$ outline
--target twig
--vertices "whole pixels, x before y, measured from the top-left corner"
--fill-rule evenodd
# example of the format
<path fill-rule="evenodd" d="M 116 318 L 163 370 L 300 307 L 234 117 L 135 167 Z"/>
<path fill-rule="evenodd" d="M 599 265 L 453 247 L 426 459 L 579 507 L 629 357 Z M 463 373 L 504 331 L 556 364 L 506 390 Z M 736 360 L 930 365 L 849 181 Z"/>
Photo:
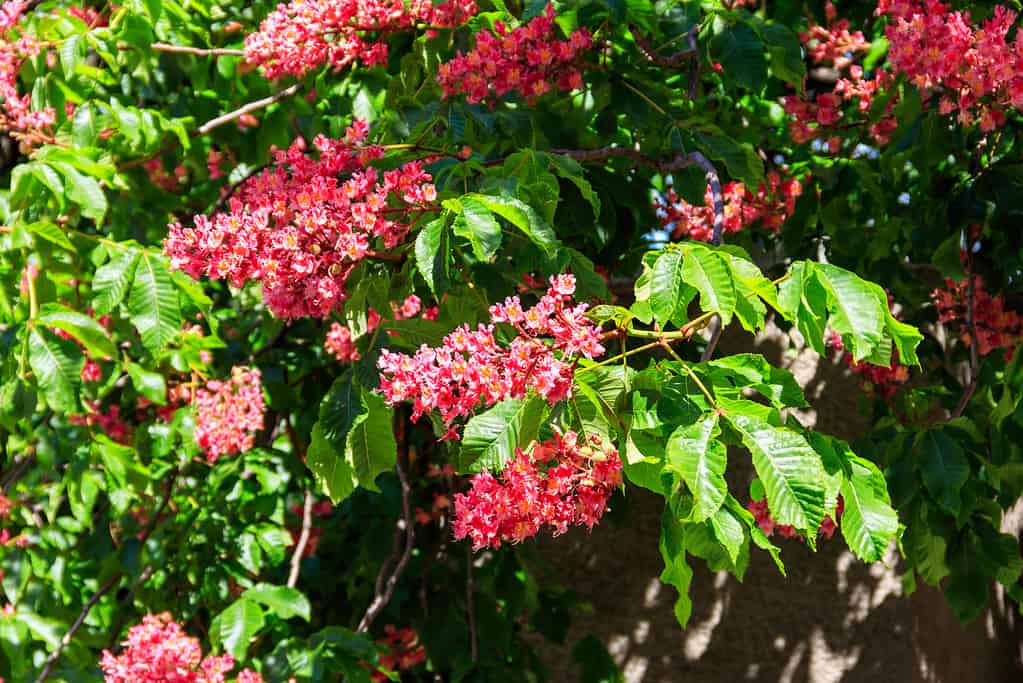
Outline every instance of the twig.
<path fill-rule="evenodd" d="M 77 630 L 81 627 L 91 610 L 102 597 L 119 583 L 124 572 L 118 571 L 100 587 L 86 603 L 75 621 L 62 638 L 58 646 L 48 657 L 40 674 L 36 679 L 35 683 L 43 683 L 48 677 L 63 651 L 70 643 Z"/>
<path fill-rule="evenodd" d="M 415 539 L 414 522 L 412 518 L 410 507 L 410 487 L 400 454 L 396 460 L 396 468 L 401 484 L 402 506 L 402 516 L 398 524 L 398 529 L 404 532 L 405 540 L 404 550 L 386 581 L 382 581 L 388 563 L 381 567 L 381 571 L 377 578 L 375 597 L 368 607 L 357 628 L 357 632 L 366 632 L 374 620 L 391 599 L 394 590 L 411 557 Z"/>
<path fill-rule="evenodd" d="M 697 49 L 695 45 L 695 26 L 687 36 L 688 45 L 686 49 L 677 52 L 669 56 L 660 55 L 649 42 L 647 37 L 642 34 L 636 25 L 630 24 L 629 29 L 632 34 L 637 46 L 647 59 L 658 66 L 666 68 L 677 68 L 696 58 Z"/>
<path fill-rule="evenodd" d="M 968 403 L 976 392 L 978 380 L 979 368 L 978 346 L 975 319 L 975 277 L 972 271 L 972 256 L 969 243 L 967 249 L 968 256 L 967 273 L 968 280 L 967 289 L 967 302 L 966 319 L 970 340 L 969 378 L 963 393 L 956 407 L 952 413 L 952 418 L 958 418 L 962 415 Z"/>
<path fill-rule="evenodd" d="M 216 128 L 235 120 L 251 112 L 265 107 L 287 98 L 297 93 L 300 89 L 302 85 L 296 83 L 281 91 L 275 94 L 265 98 L 251 102 L 233 111 L 215 118 L 204 124 L 197 129 L 197 135 L 204 135 L 210 132 Z"/>
<path fill-rule="evenodd" d="M 470 643 L 471 661 L 475 664 L 478 660 L 478 641 L 474 609 L 473 555 L 471 543 L 466 543 L 467 555 L 467 559 L 466 570 L 467 574 L 466 585 L 466 599 L 468 623 L 470 632 Z"/>
<path fill-rule="evenodd" d="M 201 48 L 161 43 L 153 43 L 150 47 L 154 50 L 162 52 L 178 54 L 188 54 L 196 56 L 244 56 L 245 52 L 241 49 L 219 48 Z"/>
<path fill-rule="evenodd" d="M 301 532 L 292 557 L 289 577 L 286 585 L 290 588 L 294 588 L 299 577 L 302 556 L 309 540 L 311 530 L 312 514 L 312 496 L 311 491 L 307 489 L 305 492 L 303 511 L 303 518 Z"/>
<path fill-rule="evenodd" d="M 701 355 L 700 362 L 706 362 L 712 357 L 723 331 L 723 325 L 720 316 L 715 315 L 711 322 L 711 335 L 705 348 Z"/>
<path fill-rule="evenodd" d="M 58 646 L 48 657 L 35 683 L 43 683 L 48 677 L 65 648 L 69 645 L 74 635 L 84 622 L 91 610 L 102 597 L 121 581 L 124 576 L 124 572 L 119 570 L 99 588 L 95 594 L 85 603 L 78 617 L 62 638 Z M 146 542 L 157 526 L 160 518 L 169 503 L 175 485 L 182 468 L 178 467 L 171 478 L 161 501 L 139 538 L 140 545 L 144 546 Z"/>

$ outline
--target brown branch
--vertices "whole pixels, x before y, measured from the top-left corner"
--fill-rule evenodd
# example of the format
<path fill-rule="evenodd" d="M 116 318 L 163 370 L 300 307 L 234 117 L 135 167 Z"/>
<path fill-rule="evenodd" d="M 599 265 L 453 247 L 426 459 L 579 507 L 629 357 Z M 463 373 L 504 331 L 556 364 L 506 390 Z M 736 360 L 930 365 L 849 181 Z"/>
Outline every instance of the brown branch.
<path fill-rule="evenodd" d="M 412 517 L 410 506 L 410 496 L 411 490 L 407 476 L 405 472 L 401 454 L 396 459 L 396 468 L 401 484 L 402 508 L 402 516 L 398 523 L 396 534 L 403 531 L 405 539 L 405 547 L 388 578 L 384 580 L 390 562 L 385 562 L 377 578 L 374 597 L 361 620 L 356 631 L 361 633 L 367 631 L 374 620 L 389 602 L 391 598 L 395 587 L 410 560 L 415 540 L 414 521 Z"/>
<path fill-rule="evenodd" d="M 244 56 L 245 52 L 241 49 L 219 48 L 200 48 L 188 46 L 175 45 L 163 43 L 153 43 L 150 47 L 156 51 L 177 54 L 187 54 L 197 56 Z"/>
<path fill-rule="evenodd" d="M 36 679 L 35 683 L 43 683 L 51 673 L 52 669 L 64 650 L 70 643 L 77 630 L 81 627 L 91 610 L 102 597 L 119 583 L 124 572 L 118 571 L 100 587 L 86 603 L 75 621 L 62 638 L 56 649 L 48 657 L 40 674 Z"/>
<path fill-rule="evenodd" d="M 216 128 L 236 120 L 246 114 L 268 106 L 297 93 L 301 89 L 301 84 L 294 84 L 273 95 L 247 104 L 235 110 L 222 115 L 211 120 L 201 126 L 196 130 L 196 134 L 201 135 L 207 134 Z"/>
<path fill-rule="evenodd" d="M 108 579 L 85 604 L 76 620 L 62 638 L 58 646 L 48 657 L 35 683 L 42 683 L 46 681 L 56 663 L 65 649 L 70 643 L 77 630 L 81 627 L 91 610 L 102 597 L 118 584 L 124 576 L 124 570 L 119 570 Z M 157 526 L 160 518 L 168 505 L 176 482 L 183 467 L 177 467 L 168 484 L 163 497 L 156 510 L 139 537 L 140 545 L 144 547 L 146 542 Z"/>
<path fill-rule="evenodd" d="M 312 513 L 312 496 L 311 491 L 307 489 L 305 493 L 303 511 L 303 518 L 301 532 L 291 560 L 290 573 L 286 585 L 290 588 L 294 588 L 299 577 L 302 556 L 309 540 L 311 531 Z"/>
<path fill-rule="evenodd" d="M 648 38 L 642 34 L 636 25 L 630 23 L 629 27 L 637 46 L 647 59 L 658 66 L 666 68 L 676 69 L 696 58 L 697 50 L 695 43 L 695 27 L 692 28 L 687 36 L 688 47 L 669 56 L 660 55 L 650 43 Z"/>

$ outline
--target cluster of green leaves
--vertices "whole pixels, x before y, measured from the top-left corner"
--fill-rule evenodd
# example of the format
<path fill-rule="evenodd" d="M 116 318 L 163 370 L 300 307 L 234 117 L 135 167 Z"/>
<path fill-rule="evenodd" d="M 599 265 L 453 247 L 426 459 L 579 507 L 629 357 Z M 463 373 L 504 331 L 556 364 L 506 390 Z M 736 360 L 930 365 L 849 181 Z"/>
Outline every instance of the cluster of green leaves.
<path fill-rule="evenodd" d="M 487 554 L 469 566 L 446 524 L 417 524 L 415 549 L 398 588 L 369 634 L 353 633 L 393 552 L 392 535 L 403 504 L 393 468 L 398 453 L 407 459 L 414 507 L 430 510 L 438 495 L 449 501 L 463 480 L 428 476 L 432 465 L 452 464 L 460 474 L 499 470 L 516 450 L 563 427 L 601 435 L 618 445 L 628 483 L 665 497 L 661 540 L 665 581 L 679 589 L 676 616 L 688 620 L 692 557 L 742 577 L 753 545 L 782 558 L 745 508 L 745 458 L 777 522 L 795 527 L 812 547 L 821 523 L 844 500 L 841 532 L 854 555 L 877 561 L 896 539 L 913 575 L 943 588 L 958 616 L 977 616 L 996 580 L 1019 600 L 1019 542 L 1002 531 L 1004 513 L 1023 494 L 1022 362 L 991 354 L 978 363 L 975 393 L 958 419 L 944 420 L 961 399 L 968 349 L 917 332 L 935 323 L 928 290 L 970 269 L 1017 308 L 1023 248 L 1017 229 L 1020 129 L 1015 119 L 992 136 L 953 126 L 901 79 L 884 96 L 900 124 L 886 147 L 874 146 L 858 125 L 840 130 L 842 154 L 790 141 L 779 96 L 832 88 L 811 79 L 797 37 L 811 16 L 824 23 L 824 3 L 781 0 L 755 12 L 694 0 L 558 0 L 558 23 L 564 33 L 587 26 L 602 44 L 598 63 L 587 65 L 584 90 L 528 102 L 514 95 L 493 107 L 440 97 L 435 68 L 497 21 L 529 20 L 547 3 L 483 0 L 480 13 L 457 31 L 390 35 L 387 66 L 312 73 L 298 85 L 316 96 L 288 98 L 256 112 L 259 126 L 225 125 L 199 135 L 200 124 L 281 89 L 232 56 L 161 52 L 152 44 L 235 48 L 270 10 L 272 2 L 130 0 L 92 28 L 52 2 L 18 24 L 52 49 L 58 66 L 48 69 L 45 53 L 27 61 L 19 76 L 35 107 L 52 106 L 58 114 L 53 139 L 26 156 L 4 145 L 5 190 L 0 191 L 0 486 L 16 507 L 4 525 L 30 544 L 0 548 L 3 594 L 16 613 L 0 619 L 0 677 L 30 681 L 50 653 L 63 649 L 50 680 L 95 681 L 98 655 L 144 614 L 168 610 L 212 651 L 229 652 L 273 681 L 365 680 L 379 660 L 374 638 L 387 623 L 416 628 L 430 658 L 425 668 L 455 680 L 526 680 L 543 672 L 526 632 L 564 643 L 579 596 L 555 584 L 528 545 Z M 360 263 L 338 319 L 353 330 L 361 359 L 344 369 L 322 351 L 325 323 L 272 320 L 262 308 L 257 288 L 195 281 L 171 269 L 159 250 L 168 222 L 214 208 L 226 184 L 206 167 L 210 152 L 224 153 L 228 184 L 240 182 L 298 136 L 341 135 L 354 114 L 371 122 L 374 141 L 403 148 L 378 162 L 380 169 L 442 151 L 428 166 L 438 185 L 441 210 L 419 219 L 396 261 Z M 593 302 L 592 317 L 629 343 L 608 341 L 610 363 L 578 364 L 572 400 L 551 407 L 537 397 L 505 401 L 468 419 L 460 442 L 436 441 L 446 430 L 426 419 L 414 425 L 375 393 L 379 352 L 434 346 L 457 325 L 486 322 L 488 305 L 516 292 L 525 278 L 566 272 L 576 274 L 579 299 Z M 756 334 L 772 319 L 822 354 L 833 331 L 856 361 L 913 365 L 913 383 L 888 401 L 862 399 L 872 432 L 850 444 L 806 429 L 786 413 L 806 404 L 795 378 L 753 353 L 700 361 L 697 332 L 714 317 Z M 658 247 L 650 192 L 671 186 L 694 205 L 704 202 L 704 171 L 686 168 L 668 178 L 627 155 L 599 157 L 564 152 L 621 147 L 661 161 L 700 150 L 727 180 L 754 187 L 778 167 L 813 179 L 780 235 L 744 230 L 720 248 L 688 243 Z M 260 366 L 269 410 L 254 451 L 210 465 L 199 456 L 189 407 L 174 409 L 172 393 L 227 374 L 232 365 Z M 304 492 L 321 490 L 338 505 L 313 523 L 320 539 L 293 589 L 286 585 Z M 369 331 L 368 309 L 383 313 L 412 293 L 439 306 L 438 320 L 389 320 Z M 584 681 L 612 677 L 600 642 L 586 637 L 574 646 Z M 694 60 L 665 65 L 649 58 L 648 45 L 666 55 L 690 44 L 698 45 Z M 116 410 L 128 431 L 116 440 L 96 417 Z M 848 8 L 856 24 L 882 32 L 866 6 Z M 86 356 L 101 363 L 100 382 L 81 381 Z M 884 63 L 883 39 L 863 61 L 868 69 Z M 66 646 L 61 640 L 87 605 L 85 621 Z"/>

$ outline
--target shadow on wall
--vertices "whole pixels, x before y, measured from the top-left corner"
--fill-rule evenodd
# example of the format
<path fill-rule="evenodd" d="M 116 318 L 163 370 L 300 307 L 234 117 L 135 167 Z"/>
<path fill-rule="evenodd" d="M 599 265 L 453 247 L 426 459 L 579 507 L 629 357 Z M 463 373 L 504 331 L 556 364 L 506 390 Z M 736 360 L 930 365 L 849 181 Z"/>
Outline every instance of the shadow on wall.
<path fill-rule="evenodd" d="M 692 615 L 688 628 L 682 632 L 673 616 L 675 590 L 657 580 L 663 566 L 658 548 L 662 499 L 649 492 L 632 487 L 623 524 L 601 523 L 590 534 L 578 529 L 556 539 L 537 539 L 537 551 L 562 583 L 572 587 L 593 610 L 576 616 L 565 645 L 537 644 L 556 682 L 578 678 L 570 653 L 573 645 L 589 632 L 601 638 L 629 683 L 760 681 L 786 683 L 870 682 L 1017 683 L 1023 679 L 1023 623 L 1000 592 L 982 617 L 961 627 L 937 590 L 921 585 L 911 597 L 903 596 L 898 555 L 892 548 L 885 564 L 864 565 L 848 552 L 839 533 L 814 553 L 796 540 L 778 539 L 789 578 L 782 577 L 766 552 L 754 550 L 743 584 L 726 573 L 711 573 L 701 560 L 693 560 Z M 813 409 L 798 415 L 803 422 L 833 435 L 851 438 L 866 425 L 855 406 L 861 390 L 840 365 L 793 346 L 785 333 L 771 327 L 752 344 L 773 363 L 790 369 L 805 388 Z M 747 453 L 735 452 L 728 458 L 732 490 L 742 490 L 753 474 Z M 722 340 L 720 354 L 750 350 L 749 337 Z"/>

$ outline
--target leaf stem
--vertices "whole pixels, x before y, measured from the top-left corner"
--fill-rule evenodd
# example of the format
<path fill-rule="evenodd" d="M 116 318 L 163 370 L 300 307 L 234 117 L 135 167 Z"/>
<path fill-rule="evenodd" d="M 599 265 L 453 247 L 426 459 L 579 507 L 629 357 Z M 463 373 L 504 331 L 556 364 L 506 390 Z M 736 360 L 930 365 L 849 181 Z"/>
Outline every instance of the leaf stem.
<path fill-rule="evenodd" d="M 663 346 L 666 350 L 681 366 L 684 372 L 693 380 L 712 406 L 718 413 L 723 414 L 723 412 L 719 405 L 714 400 L 713 396 L 706 386 L 698 376 L 692 369 L 666 342 Z"/>
<path fill-rule="evenodd" d="M 627 357 L 653 348 L 661 345 L 661 341 L 656 341 L 645 345 L 635 348 L 593 364 L 584 367 L 577 371 L 577 375 L 585 373 L 593 369 L 615 363 Z"/>

